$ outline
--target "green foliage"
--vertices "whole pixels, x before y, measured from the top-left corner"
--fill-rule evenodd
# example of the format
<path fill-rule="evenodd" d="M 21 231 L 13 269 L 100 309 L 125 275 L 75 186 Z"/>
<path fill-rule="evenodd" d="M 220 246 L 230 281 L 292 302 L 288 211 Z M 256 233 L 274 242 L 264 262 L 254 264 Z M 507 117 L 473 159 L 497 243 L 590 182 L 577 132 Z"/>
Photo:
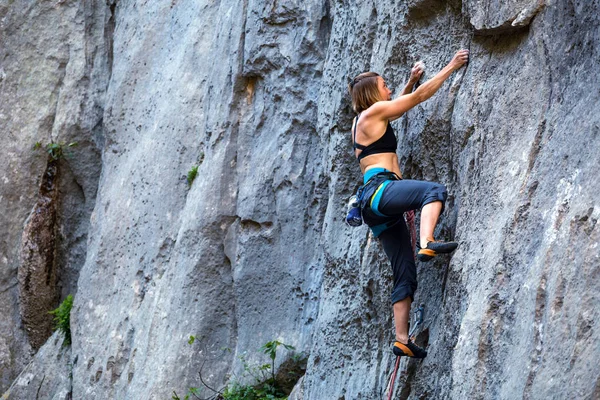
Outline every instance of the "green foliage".
<path fill-rule="evenodd" d="M 255 366 L 248 363 L 244 356 L 240 356 L 246 377 L 250 376 L 254 378 L 256 384 L 252 385 L 241 385 L 236 382 L 229 384 L 223 392 L 222 396 L 224 400 L 285 400 L 287 397 L 281 388 L 281 383 L 276 379 L 275 372 L 275 360 L 277 356 L 277 350 L 280 345 L 288 350 L 294 350 L 296 349 L 292 346 L 276 340 L 273 340 L 263 345 L 259 350 L 268 355 L 272 362 Z"/>
<path fill-rule="evenodd" d="M 277 357 L 277 351 L 280 346 L 288 350 L 294 350 L 296 349 L 292 346 L 276 340 L 273 340 L 262 346 L 259 350 L 270 358 L 270 363 L 258 364 L 252 364 L 247 361 L 245 355 L 239 356 L 244 371 L 243 375 L 236 380 L 230 380 L 223 389 L 217 390 L 210 387 L 206 384 L 202 377 L 202 371 L 200 371 L 200 379 L 205 388 L 210 390 L 213 394 L 207 397 L 201 397 L 206 400 L 287 400 L 287 394 L 292 389 L 283 389 L 284 383 L 278 381 L 274 370 L 275 366 L 274 364 Z M 174 390 L 172 400 L 181 400 L 200 399 L 199 395 L 202 388 L 190 388 L 187 393 L 183 398 L 179 397 Z M 303 353 L 291 355 L 290 360 L 297 361 L 302 361 L 307 358 Z M 187 341 L 191 345 L 196 341 L 196 337 L 191 335 Z M 240 384 L 239 381 L 249 382 L 255 382 L 250 384 Z M 231 352 L 231 349 L 222 349 Z"/>
<path fill-rule="evenodd" d="M 45 147 L 46 151 L 50 156 L 54 160 L 59 160 L 65 157 L 70 157 L 71 153 L 67 149 L 72 147 L 77 146 L 77 142 L 72 142 L 67 144 L 63 143 L 58 143 L 50 142 Z M 33 150 L 39 150 L 42 146 L 41 142 L 37 141 L 33 146 Z"/>
<path fill-rule="evenodd" d="M 173 391 L 172 400 L 188 400 L 192 398 L 192 397 L 189 396 L 194 396 L 194 398 L 199 398 L 198 396 L 199 392 L 199 388 L 190 388 L 187 393 L 183 398 L 183 399 L 179 397 L 175 391 Z"/>
<path fill-rule="evenodd" d="M 223 400 L 286 400 L 287 396 L 280 392 L 275 386 L 265 383 L 255 386 L 245 385 L 241 385 L 234 383 L 226 388 L 221 395 Z"/>
<path fill-rule="evenodd" d="M 294 350 L 296 349 L 292 346 L 275 340 L 273 341 L 267 342 L 266 344 L 262 346 L 260 350 L 261 350 L 266 354 L 268 354 L 271 359 L 271 360 L 275 360 L 277 352 L 277 347 L 282 346 L 288 350 Z"/>
<path fill-rule="evenodd" d="M 271 358 L 272 362 L 272 366 L 271 370 L 272 376 L 272 381 L 275 382 L 275 368 L 274 364 L 277 353 L 277 349 L 280 345 L 284 347 L 288 350 L 296 350 L 293 346 L 285 344 L 276 340 L 268 342 L 259 349 L 261 350 Z"/>
<path fill-rule="evenodd" d="M 63 345 L 67 346 L 71 344 L 70 317 L 70 313 L 72 308 L 73 302 L 73 295 L 68 295 L 65 299 L 59 306 L 59 307 L 49 312 L 50 314 L 54 315 L 55 330 L 57 329 L 63 333 L 65 338 L 64 337 Z"/>
<path fill-rule="evenodd" d="M 198 165 L 195 165 L 191 167 L 187 174 L 187 182 L 189 186 L 191 186 L 198 173 Z"/>

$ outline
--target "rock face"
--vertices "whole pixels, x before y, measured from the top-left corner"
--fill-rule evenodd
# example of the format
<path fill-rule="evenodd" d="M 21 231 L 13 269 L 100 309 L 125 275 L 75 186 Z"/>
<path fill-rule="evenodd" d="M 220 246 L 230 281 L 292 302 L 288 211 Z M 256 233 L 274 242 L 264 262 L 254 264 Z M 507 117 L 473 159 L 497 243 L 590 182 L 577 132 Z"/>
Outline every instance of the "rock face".
<path fill-rule="evenodd" d="M 473 28 L 476 33 L 488 35 L 497 34 L 506 34 L 512 31 L 516 31 L 521 28 L 528 26 L 534 16 L 545 7 L 546 0 L 523 0 L 521 1 L 514 1 L 502 2 L 478 1 L 465 2 L 463 10 L 468 17 Z"/>
<path fill-rule="evenodd" d="M 63 341 L 62 334 L 55 333 L 36 354 L 35 358 L 28 364 L 14 381 L 10 388 L 4 394 L 3 399 L 31 399 L 35 398 L 42 399 L 65 400 L 72 400 L 71 396 L 72 392 L 70 375 L 71 369 L 71 349 L 62 345 Z"/>
<path fill-rule="evenodd" d="M 309 354 L 307 371 L 293 392 L 296 399 L 373 399 L 382 396 L 393 361 L 389 346 L 394 333 L 389 301 L 391 271 L 379 245 L 364 228 L 353 229 L 342 224 L 346 200 L 362 178 L 350 146 L 351 115 L 346 79 L 368 69 L 382 73 L 392 88 L 402 88 L 413 62 L 424 59 L 428 79 L 447 63 L 460 47 L 471 49 L 469 66 L 455 73 L 436 94 L 394 123 L 400 144 L 398 153 L 405 178 L 440 181 L 451 193 L 436 235 L 461 242 L 454 256 L 419 265 L 419 289 L 414 304 L 425 304 L 425 321 L 416 339 L 429 348 L 425 361 L 403 361 L 406 370 L 397 387 L 397 398 L 594 398 L 600 396 L 599 289 L 600 266 L 597 155 L 600 151 L 597 78 L 600 57 L 599 2 L 414 0 L 403 2 L 289 1 L 63 1 L 31 3 L 17 0 L 0 6 L 0 126 L 3 132 L 2 185 L 1 309 L 0 342 L 2 385 L 6 390 L 30 359 L 31 342 L 20 319 L 17 282 L 21 236 L 35 201 L 45 160 L 29 150 L 34 142 L 81 142 L 61 177 L 57 262 L 58 293 L 77 292 L 71 318 L 72 342 L 67 368 L 60 369 L 40 398 L 62 398 L 67 387 L 73 399 L 163 399 L 200 385 L 198 371 L 209 385 L 221 388 L 230 374 L 243 374 L 242 356 L 250 362 L 265 362 L 257 348 L 275 338 Z M 27 372 L 40 377 L 61 351 L 51 339 L 38 351 Z M 38 386 L 20 379 L 18 398 L 34 398 Z M 184 176 L 196 164 L 199 175 L 189 187 Z"/>
<path fill-rule="evenodd" d="M 62 1 L 35 2 L 20 0 L 0 1 L 0 141 L 3 150 L 0 154 L 0 238 L 0 379 L 0 388 L 6 389 L 31 359 L 33 349 L 41 344 L 27 335 L 21 315 L 31 308 L 41 305 L 36 293 L 25 294 L 18 289 L 18 275 L 26 276 L 28 267 L 36 263 L 23 262 L 21 255 L 27 256 L 27 245 L 37 243 L 33 236 L 41 234 L 39 226 L 50 226 L 51 212 L 46 213 L 47 219 L 39 219 L 37 227 L 27 224 L 36 219 L 36 204 L 44 200 L 40 188 L 47 165 L 46 144 L 78 142 L 71 155 L 60 160 L 57 166 L 60 178 L 55 182 L 56 220 L 51 231 L 55 234 L 54 248 L 47 248 L 46 256 L 53 252 L 56 271 L 55 287 L 47 289 L 56 295 L 55 304 L 46 304 L 35 312 L 40 316 L 58 305 L 59 300 L 76 291 L 79 272 L 85 261 L 87 236 L 90 215 L 95 203 L 98 178 L 101 169 L 100 154 L 103 144 L 103 130 L 102 121 L 104 94 L 107 84 L 110 35 L 110 7 L 97 7 L 94 2 Z M 53 316 L 46 314 L 46 329 Z M 41 149 L 33 150 L 36 141 L 42 145 Z"/>
<path fill-rule="evenodd" d="M 25 326 L 30 343 L 35 350 L 39 349 L 52 333 L 52 318 L 49 318 L 48 310 L 52 310 L 57 301 L 57 267 L 56 263 L 57 233 L 58 183 L 60 177 L 58 168 L 59 160 L 49 156 L 48 164 L 43 175 L 38 200 L 24 228 L 21 246 L 22 250 L 18 274 L 20 295 L 19 302 L 22 321 Z"/>

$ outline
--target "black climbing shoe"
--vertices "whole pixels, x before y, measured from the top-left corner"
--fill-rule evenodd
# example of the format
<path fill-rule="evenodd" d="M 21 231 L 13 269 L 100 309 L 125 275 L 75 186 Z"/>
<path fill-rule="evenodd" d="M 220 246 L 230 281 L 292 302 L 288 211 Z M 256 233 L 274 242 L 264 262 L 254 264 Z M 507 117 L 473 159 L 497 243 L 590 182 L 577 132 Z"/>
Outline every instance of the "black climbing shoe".
<path fill-rule="evenodd" d="M 454 242 L 444 242 L 436 241 L 432 238 L 429 238 L 426 247 L 422 248 L 417 244 L 419 250 L 417 254 L 417 259 L 424 262 L 430 261 L 433 258 L 438 254 L 449 253 L 453 251 L 458 247 L 458 243 Z"/>
<path fill-rule="evenodd" d="M 427 351 L 420 347 L 415 344 L 409 339 L 407 344 L 400 343 L 402 342 L 395 341 L 393 347 L 393 353 L 397 356 L 404 356 L 421 359 L 427 357 Z"/>

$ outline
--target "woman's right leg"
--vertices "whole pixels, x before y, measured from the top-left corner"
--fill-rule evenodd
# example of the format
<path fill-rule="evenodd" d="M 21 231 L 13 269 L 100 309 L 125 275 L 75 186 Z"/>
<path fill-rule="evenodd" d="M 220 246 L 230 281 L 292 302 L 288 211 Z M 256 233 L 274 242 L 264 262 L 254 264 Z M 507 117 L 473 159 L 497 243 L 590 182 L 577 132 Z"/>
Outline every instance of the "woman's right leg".
<path fill-rule="evenodd" d="M 442 205 L 443 205 L 441 201 L 435 201 L 425 205 L 421 210 L 420 231 L 420 244 L 421 248 L 425 248 L 427 246 L 427 242 L 433 240 L 434 236 L 434 231 L 437 224 L 438 219 L 441 214 L 442 209 Z"/>
<path fill-rule="evenodd" d="M 381 196 L 377 204 L 377 210 L 384 215 L 395 216 L 401 216 L 404 212 L 417 209 L 421 209 L 420 236 L 420 246 L 423 250 L 428 247 L 428 242 L 432 242 L 434 237 L 434 231 L 439 217 L 442 213 L 447 196 L 447 192 L 445 186 L 437 183 L 422 181 L 408 180 L 391 181 L 383 191 Z M 429 259 L 435 255 L 436 251 L 432 250 L 424 250 L 428 254 L 432 254 L 423 257 Z M 449 252 L 438 244 L 437 252 Z"/>
<path fill-rule="evenodd" d="M 437 183 L 413 180 L 400 180 L 396 181 L 391 181 L 384 189 L 377 205 L 377 210 L 381 213 L 390 216 L 401 216 L 404 212 L 412 210 L 421 209 L 427 205 L 435 202 L 439 203 L 435 211 L 431 213 L 431 217 L 437 222 L 437 218 L 443 210 L 443 206 L 447 197 L 447 192 L 445 186 Z"/>

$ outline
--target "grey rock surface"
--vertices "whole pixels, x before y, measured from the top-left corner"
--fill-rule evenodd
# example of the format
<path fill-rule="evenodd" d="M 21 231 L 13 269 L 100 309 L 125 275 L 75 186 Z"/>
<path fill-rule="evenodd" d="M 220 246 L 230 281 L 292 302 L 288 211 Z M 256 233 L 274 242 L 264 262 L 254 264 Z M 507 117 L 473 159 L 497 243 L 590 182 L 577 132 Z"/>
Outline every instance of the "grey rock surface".
<path fill-rule="evenodd" d="M 14 381 L 10 388 L 4 394 L 2 399 L 11 400 L 23 400 L 28 399 L 49 400 L 72 400 L 71 380 L 70 376 L 71 370 L 71 348 L 63 346 L 63 334 L 58 332 L 53 334 L 39 350 L 32 361 L 28 364 Z"/>
<path fill-rule="evenodd" d="M 58 182 L 60 178 L 59 169 L 59 160 L 49 155 L 47 165 L 42 178 L 38 199 L 25 225 L 22 238 L 20 263 L 18 272 L 19 286 L 19 305 L 22 321 L 25 327 L 31 345 L 36 351 L 40 348 L 52 333 L 52 319 L 47 311 L 53 310 L 58 298 L 57 285 L 57 271 L 56 258 L 58 198 L 59 188 Z"/>
<path fill-rule="evenodd" d="M 465 9 L 463 9 L 476 33 L 489 35 L 496 34 L 505 34 L 512 31 L 516 31 L 520 28 L 528 26 L 532 19 L 543 9 L 546 4 L 546 0 L 524 0 L 499 2 L 495 1 L 478 0 L 474 1 L 467 1 L 463 3 Z"/>
<path fill-rule="evenodd" d="M 424 399 L 531 399 L 594 398 L 600 396 L 599 298 L 598 163 L 600 123 L 596 71 L 600 60 L 599 2 L 410 0 L 406 2 L 254 1 L 74 1 L 37 3 L 30 8 L 0 5 L 1 34 L 8 38 L 0 64 L 0 124 L 11 136 L 2 139 L 7 147 L 0 200 L 9 212 L 2 219 L 2 316 L 0 354 L 12 354 L 2 367 L 4 389 L 29 360 L 29 343 L 19 320 L 16 284 L 21 233 L 36 198 L 43 162 L 28 150 L 31 143 L 53 135 L 61 141 L 87 140 L 83 156 L 68 161 L 71 180 L 63 185 L 63 237 L 58 264 L 68 266 L 58 280 L 78 281 L 71 323 L 72 399 L 163 399 L 200 385 L 198 371 L 210 386 L 221 388 L 230 376 L 244 374 L 240 355 L 253 364 L 265 362 L 257 348 L 275 338 L 309 354 L 307 371 L 293 394 L 307 400 L 381 398 L 394 361 L 389 348 L 394 333 L 389 301 L 391 271 L 380 247 L 365 228 L 352 229 L 343 224 L 345 202 L 362 178 L 350 147 L 351 114 L 346 79 L 366 70 L 379 71 L 399 92 L 414 61 L 424 60 L 427 79 L 444 66 L 460 47 L 471 49 L 469 66 L 453 74 L 436 95 L 394 123 L 400 144 L 398 153 L 405 178 L 439 181 L 448 187 L 450 197 L 436 234 L 462 243 L 454 256 L 419 265 L 419 287 L 415 304 L 425 304 L 425 324 L 416 338 L 430 351 L 425 361 L 405 361 L 395 398 Z M 45 344 L 27 370 L 38 378 L 60 351 Z M 43 63 L 66 42 L 74 69 Z M 41 16 L 53 19 L 52 32 L 20 30 Z M 184 176 L 196 164 L 198 177 L 189 187 Z M 50 36 L 44 51 L 26 43 Z M 39 78 L 27 85 L 19 82 L 32 75 Z M 290 354 L 281 351 L 277 366 Z M 34 65 L 46 68 L 36 76 Z"/>
<path fill-rule="evenodd" d="M 303 383 L 304 377 L 301 377 L 296 385 L 288 397 L 288 400 L 304 400 L 303 385 Z"/>
<path fill-rule="evenodd" d="M 72 156 L 59 161 L 60 178 L 58 182 L 57 217 L 53 228 L 56 232 L 55 252 L 57 271 L 54 291 L 57 295 L 53 309 L 67 294 L 76 292 L 79 272 L 85 260 L 89 218 L 94 205 L 101 166 L 103 95 L 107 87 L 110 32 L 106 27 L 111 14 L 108 7 L 98 7 L 93 2 L 12 0 L 0 2 L 0 141 L 3 150 L 0 154 L 0 319 L 0 389 L 6 389 L 30 360 L 34 352 L 21 317 L 17 273 L 22 264 L 20 256 L 23 250 L 23 232 L 27 222 L 35 213 L 34 205 L 40 200 L 39 190 L 48 159 L 43 149 L 32 150 L 37 141 L 43 146 L 49 143 L 79 143 L 72 150 Z M 34 305 L 37 299 L 29 298 Z M 52 317 L 47 313 L 48 322 Z"/>

